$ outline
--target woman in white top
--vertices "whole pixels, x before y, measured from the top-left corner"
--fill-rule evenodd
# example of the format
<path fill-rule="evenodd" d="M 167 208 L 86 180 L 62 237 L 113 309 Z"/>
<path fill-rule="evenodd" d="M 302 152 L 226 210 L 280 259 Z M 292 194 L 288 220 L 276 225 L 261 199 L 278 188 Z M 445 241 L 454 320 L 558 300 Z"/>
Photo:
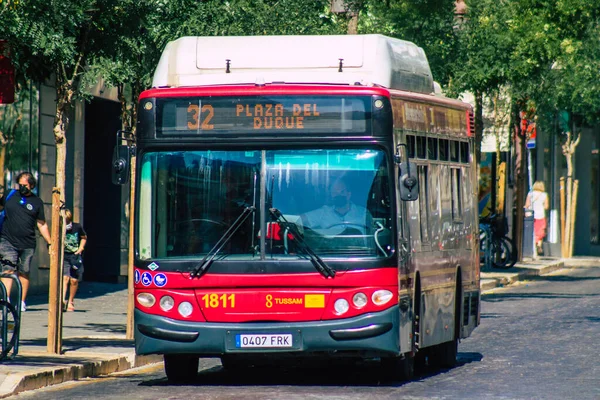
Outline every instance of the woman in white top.
<path fill-rule="evenodd" d="M 525 205 L 525 209 L 533 209 L 534 219 L 534 236 L 538 254 L 542 254 L 542 242 L 546 234 L 546 212 L 549 208 L 549 201 L 547 193 L 545 191 L 545 185 L 543 181 L 536 181 L 533 186 L 533 190 L 528 194 Z"/>

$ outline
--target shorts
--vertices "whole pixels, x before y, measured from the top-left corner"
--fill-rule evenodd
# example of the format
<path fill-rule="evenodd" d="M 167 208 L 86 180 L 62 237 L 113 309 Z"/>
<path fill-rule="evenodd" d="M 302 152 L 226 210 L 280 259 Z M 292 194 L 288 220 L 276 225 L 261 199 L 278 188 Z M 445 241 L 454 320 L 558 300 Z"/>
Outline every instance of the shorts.
<path fill-rule="evenodd" d="M 0 256 L 5 259 L 17 265 L 17 270 L 24 275 L 28 275 L 30 271 L 30 266 L 32 258 L 35 252 L 35 248 L 18 249 L 5 239 L 0 239 Z M 13 272 L 16 269 L 12 266 L 2 264 L 2 273 Z"/>
<path fill-rule="evenodd" d="M 69 253 L 64 253 L 63 276 L 67 276 L 73 279 L 78 279 L 76 280 L 81 281 L 83 273 L 83 266 L 82 259 L 81 255 Z"/>

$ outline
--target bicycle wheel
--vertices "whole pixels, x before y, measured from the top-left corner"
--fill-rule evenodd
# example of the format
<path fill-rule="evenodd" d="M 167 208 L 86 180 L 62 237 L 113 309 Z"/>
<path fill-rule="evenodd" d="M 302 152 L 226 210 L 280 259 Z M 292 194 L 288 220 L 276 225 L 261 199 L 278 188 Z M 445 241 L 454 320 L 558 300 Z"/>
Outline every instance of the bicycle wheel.
<path fill-rule="evenodd" d="M 15 346 L 18 335 L 20 321 L 14 306 L 6 301 L 0 299 L 0 338 L 2 337 L 5 327 L 7 332 L 6 342 L 2 343 L 0 354 L 0 359 L 4 359 L 13 348 Z"/>
<path fill-rule="evenodd" d="M 502 239 L 508 250 L 508 260 L 506 265 L 505 268 L 509 268 L 513 266 L 514 266 L 517 261 L 517 254 L 514 250 L 513 242 L 507 237 L 503 235 Z"/>
<path fill-rule="evenodd" d="M 513 259 L 512 245 L 510 241 L 504 237 L 496 238 L 492 241 L 491 252 L 492 263 L 494 267 L 499 268 L 509 268 L 513 266 L 515 262 Z"/>

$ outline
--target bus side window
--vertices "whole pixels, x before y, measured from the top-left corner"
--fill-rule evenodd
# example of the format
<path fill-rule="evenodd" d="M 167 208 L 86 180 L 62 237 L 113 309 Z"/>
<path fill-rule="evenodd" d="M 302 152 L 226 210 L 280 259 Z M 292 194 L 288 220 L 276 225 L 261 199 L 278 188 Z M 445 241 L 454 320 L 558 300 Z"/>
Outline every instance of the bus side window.
<path fill-rule="evenodd" d="M 414 135 L 407 135 L 406 138 L 407 148 L 408 158 L 415 158 L 416 152 L 416 148 L 415 150 L 416 144 L 416 139 Z"/>
<path fill-rule="evenodd" d="M 454 221 L 458 221 L 462 220 L 462 212 L 463 206 L 462 202 L 461 177 L 461 168 L 451 168 L 451 179 L 452 189 L 451 187 L 452 195 L 452 216 Z"/>
<path fill-rule="evenodd" d="M 457 141 L 450 141 L 450 160 L 453 162 L 458 162 L 459 160 L 459 142 Z"/>
<path fill-rule="evenodd" d="M 438 156 L 438 139 L 436 138 L 428 138 L 427 141 L 427 149 L 428 157 L 426 157 L 430 160 L 437 160 Z"/>
<path fill-rule="evenodd" d="M 429 195 L 428 190 L 428 166 L 424 165 L 420 165 L 416 168 L 418 169 L 419 189 L 420 191 L 419 202 L 419 213 L 420 223 L 421 237 L 421 241 L 426 243 L 430 241 L 429 226 L 429 214 L 428 199 Z"/>
<path fill-rule="evenodd" d="M 469 161 L 469 143 L 467 142 L 460 142 L 460 159 L 461 163 L 468 163 Z"/>
<path fill-rule="evenodd" d="M 420 159 L 426 159 L 427 157 L 427 142 L 425 137 L 421 136 L 417 136 L 416 138 L 417 152 L 416 157 Z"/>
<path fill-rule="evenodd" d="M 439 160 L 444 161 L 448 161 L 449 159 L 449 141 L 445 139 L 439 139 Z"/>

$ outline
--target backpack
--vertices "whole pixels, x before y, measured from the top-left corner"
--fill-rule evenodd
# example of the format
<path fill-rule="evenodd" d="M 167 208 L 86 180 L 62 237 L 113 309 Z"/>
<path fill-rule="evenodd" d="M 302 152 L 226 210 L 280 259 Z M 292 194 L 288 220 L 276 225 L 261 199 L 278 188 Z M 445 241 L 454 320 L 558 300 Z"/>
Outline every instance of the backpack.
<path fill-rule="evenodd" d="M 3 208 L 3 209 L 0 213 L 0 234 L 2 231 L 3 224 L 5 217 L 5 208 Z M 8 200 L 16 191 L 15 189 L 12 189 L 9 193 L 5 200 L 5 207 Z"/>

